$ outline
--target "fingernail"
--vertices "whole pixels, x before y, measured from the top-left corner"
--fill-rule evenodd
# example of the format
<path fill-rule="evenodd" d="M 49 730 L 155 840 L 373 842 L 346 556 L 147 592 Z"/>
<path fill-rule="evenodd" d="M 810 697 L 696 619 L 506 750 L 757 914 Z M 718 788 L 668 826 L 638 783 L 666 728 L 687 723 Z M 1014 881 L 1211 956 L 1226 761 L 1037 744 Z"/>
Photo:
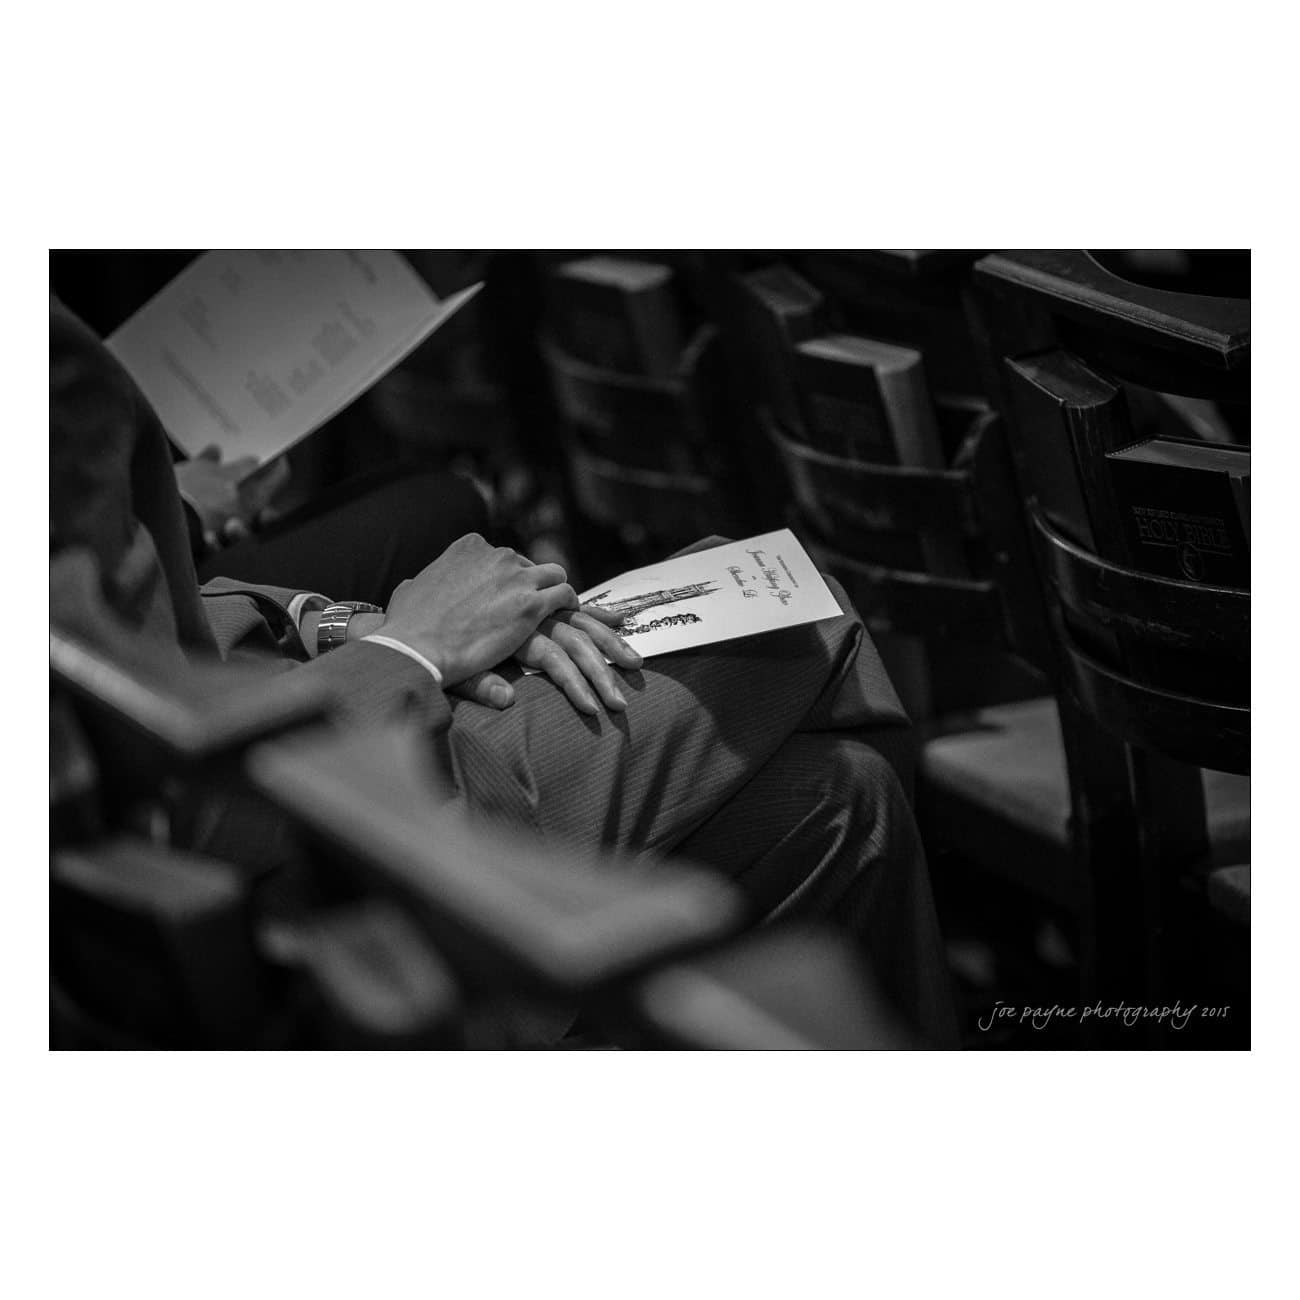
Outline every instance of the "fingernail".
<path fill-rule="evenodd" d="M 627 701 L 620 691 L 615 690 L 613 693 L 614 698 L 617 702 L 617 706 L 621 709 L 626 709 L 627 705 Z"/>
<path fill-rule="evenodd" d="M 504 709 L 513 702 L 513 691 L 508 686 L 498 685 L 491 687 L 488 695 L 495 707 Z"/>

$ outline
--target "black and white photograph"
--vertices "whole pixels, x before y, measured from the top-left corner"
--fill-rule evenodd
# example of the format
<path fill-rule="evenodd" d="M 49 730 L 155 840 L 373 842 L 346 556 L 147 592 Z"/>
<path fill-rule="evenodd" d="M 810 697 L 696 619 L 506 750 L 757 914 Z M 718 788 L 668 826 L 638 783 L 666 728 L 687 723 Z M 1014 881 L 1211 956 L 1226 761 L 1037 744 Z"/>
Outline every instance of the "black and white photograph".
<path fill-rule="evenodd" d="M 0 957 L 15 1014 L 5 1113 L 9 1292 L 65 1300 L 947 1300 L 948 1296 L 1262 1298 L 1287 1291 L 1288 1175 L 1296 1161 L 1288 870 L 1296 648 L 1285 312 L 1300 291 L 1290 248 L 1294 43 L 1260 7 L 704 5 L 248 6 L 130 5 L 16 9 L 7 46 L 7 310 L 0 315 L 5 404 L 6 903 Z M 1251 423 L 1257 401 L 1266 425 L 1259 538 L 1252 542 Z M 28 590 L 48 591 L 49 666 L 34 664 Z M 48 482 L 48 590 L 26 570 Z M 1257 392 L 1250 365 L 1253 281 L 1265 347 Z M 1254 937 L 1252 841 L 1265 865 Z M 46 737 L 49 815 L 37 818 Z"/>
<path fill-rule="evenodd" d="M 427 250 L 50 248 L 50 1048 L 75 1051 L 1241 1051 L 1251 1047 L 1250 251 L 1229 249 Z"/>

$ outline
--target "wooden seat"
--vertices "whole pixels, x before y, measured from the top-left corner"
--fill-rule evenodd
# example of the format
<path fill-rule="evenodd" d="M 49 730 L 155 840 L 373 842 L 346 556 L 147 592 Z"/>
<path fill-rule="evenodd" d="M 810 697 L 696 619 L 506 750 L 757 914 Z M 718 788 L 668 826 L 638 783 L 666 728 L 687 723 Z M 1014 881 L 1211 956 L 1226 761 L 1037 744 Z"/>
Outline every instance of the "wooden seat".
<path fill-rule="evenodd" d="M 1009 860 L 1036 874 L 1025 885 L 1066 905 L 1077 905 L 1083 885 L 1070 861 L 1071 793 L 1058 707 L 1054 698 L 1046 697 L 983 709 L 944 721 L 953 730 L 930 738 L 921 751 L 919 779 L 922 818 L 947 821 L 955 836 L 992 833 L 986 824 L 982 832 L 968 809 L 994 810 L 1022 835 L 1027 845 L 1036 843 L 1049 850 L 1049 858 L 1036 853 L 1008 854 Z M 1248 776 L 1205 770 L 1201 772 L 1210 858 L 1217 863 L 1239 862 L 1250 855 L 1250 781 Z"/>

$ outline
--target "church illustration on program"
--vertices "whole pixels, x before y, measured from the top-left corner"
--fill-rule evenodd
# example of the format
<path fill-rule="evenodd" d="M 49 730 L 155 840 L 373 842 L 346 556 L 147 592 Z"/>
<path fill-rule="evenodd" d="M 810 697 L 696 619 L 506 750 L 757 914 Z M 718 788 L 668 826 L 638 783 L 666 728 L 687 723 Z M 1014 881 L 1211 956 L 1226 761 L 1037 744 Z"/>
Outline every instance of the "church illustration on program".
<path fill-rule="evenodd" d="M 626 621 L 631 621 L 644 611 L 655 607 L 709 595 L 719 589 L 718 583 L 704 582 L 667 589 L 661 589 L 622 599 L 607 601 L 608 591 L 600 593 L 586 602 L 623 615 Z"/>

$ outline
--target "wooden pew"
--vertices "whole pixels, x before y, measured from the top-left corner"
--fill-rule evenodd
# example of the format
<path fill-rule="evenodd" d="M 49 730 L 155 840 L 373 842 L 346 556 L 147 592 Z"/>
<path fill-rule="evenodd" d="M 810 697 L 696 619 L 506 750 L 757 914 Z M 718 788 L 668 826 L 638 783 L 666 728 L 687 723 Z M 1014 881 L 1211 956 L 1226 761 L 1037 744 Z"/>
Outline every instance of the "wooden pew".
<path fill-rule="evenodd" d="M 1180 882 L 1212 860 L 1231 860 L 1249 826 L 1249 739 L 1249 591 L 1135 570 L 1124 546 L 1123 513 L 1106 458 L 1138 440 L 1129 385 L 1239 404 L 1249 392 L 1249 301 L 1173 293 L 1126 281 L 1082 251 L 995 254 L 976 265 L 988 378 L 1006 414 L 1052 633 L 1054 678 L 1060 689 L 1077 853 L 1092 921 L 1086 958 L 1093 984 L 1106 995 L 1155 998 L 1167 990 L 1168 944 Z"/>
<path fill-rule="evenodd" d="M 721 414 L 723 368 L 717 328 L 698 316 L 700 307 L 686 291 L 688 276 L 671 268 L 667 259 L 645 254 L 629 258 L 600 258 L 558 263 L 549 268 L 550 306 L 539 345 L 558 419 L 561 446 L 576 507 L 596 533 L 616 537 L 633 563 L 644 563 L 711 534 L 733 534 L 743 505 L 736 490 L 732 451 Z M 608 283 L 601 289 L 569 276 L 569 269 L 599 263 L 637 269 L 636 276 L 656 283 L 625 295 Z"/>

